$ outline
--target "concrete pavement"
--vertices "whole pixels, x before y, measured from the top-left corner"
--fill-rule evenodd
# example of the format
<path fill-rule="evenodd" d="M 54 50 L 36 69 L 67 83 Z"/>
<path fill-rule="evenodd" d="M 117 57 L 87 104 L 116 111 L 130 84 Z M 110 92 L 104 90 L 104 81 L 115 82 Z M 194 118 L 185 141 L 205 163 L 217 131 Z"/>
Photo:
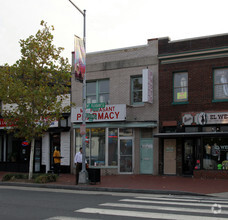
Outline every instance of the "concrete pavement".
<path fill-rule="evenodd" d="M 152 193 L 161 194 L 186 194 L 191 195 L 195 194 L 206 195 L 213 195 L 228 198 L 228 179 L 198 179 L 191 177 L 167 176 L 138 175 L 119 175 L 101 176 L 101 182 L 94 184 L 79 185 L 75 186 L 75 175 L 71 174 L 60 174 L 56 182 L 49 183 L 45 184 L 39 184 L 20 182 L 1 182 L 2 176 L 7 172 L 0 172 L 0 185 L 21 185 L 41 187 L 54 188 L 70 189 L 81 190 L 90 190 L 107 191 L 130 192 Z"/>

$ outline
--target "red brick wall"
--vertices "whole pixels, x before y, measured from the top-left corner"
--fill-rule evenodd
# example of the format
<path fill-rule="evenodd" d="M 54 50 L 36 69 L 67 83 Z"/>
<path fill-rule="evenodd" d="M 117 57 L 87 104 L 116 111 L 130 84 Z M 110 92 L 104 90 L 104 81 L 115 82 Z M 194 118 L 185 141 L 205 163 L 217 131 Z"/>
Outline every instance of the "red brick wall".
<path fill-rule="evenodd" d="M 219 59 L 194 61 L 181 63 L 169 64 L 164 64 L 159 66 L 159 116 L 160 126 L 163 121 L 181 121 L 181 113 L 184 112 L 215 111 L 228 111 L 228 102 L 219 102 L 213 103 L 213 68 L 222 67 L 228 67 L 228 58 L 217 58 Z M 173 105 L 173 73 L 180 71 L 187 71 L 189 80 L 188 85 L 189 90 L 188 91 L 189 104 Z"/>

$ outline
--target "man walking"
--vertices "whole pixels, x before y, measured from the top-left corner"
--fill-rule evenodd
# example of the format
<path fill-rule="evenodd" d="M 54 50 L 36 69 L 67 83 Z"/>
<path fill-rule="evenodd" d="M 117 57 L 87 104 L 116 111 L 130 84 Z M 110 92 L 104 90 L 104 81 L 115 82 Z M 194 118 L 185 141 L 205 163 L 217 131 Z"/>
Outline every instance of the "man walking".
<path fill-rule="evenodd" d="M 77 152 L 74 158 L 74 162 L 76 166 L 76 185 L 78 185 L 79 178 L 79 174 L 82 169 L 82 148 L 81 146 L 79 152 Z"/>

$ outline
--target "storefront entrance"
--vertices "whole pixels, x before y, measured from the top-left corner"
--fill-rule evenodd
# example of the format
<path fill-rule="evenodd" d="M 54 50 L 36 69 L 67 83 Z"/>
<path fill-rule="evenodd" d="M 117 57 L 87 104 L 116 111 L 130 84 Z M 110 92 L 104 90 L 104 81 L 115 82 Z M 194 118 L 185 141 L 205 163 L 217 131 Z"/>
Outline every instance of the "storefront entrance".
<path fill-rule="evenodd" d="M 189 139 L 191 140 L 186 140 L 184 141 L 183 156 L 183 174 L 186 175 L 192 175 L 193 173 L 193 171 L 195 163 L 195 149 L 194 140 Z"/>
<path fill-rule="evenodd" d="M 140 174 L 152 174 L 153 172 L 153 139 L 141 139 L 140 144 Z"/>
<path fill-rule="evenodd" d="M 171 175 L 176 175 L 176 139 L 165 139 L 164 142 L 164 174 Z"/>
<path fill-rule="evenodd" d="M 132 173 L 133 171 L 133 139 L 130 137 L 124 138 L 124 137 L 119 139 L 119 153 L 120 151 L 119 158 L 119 172 L 122 173 Z"/>

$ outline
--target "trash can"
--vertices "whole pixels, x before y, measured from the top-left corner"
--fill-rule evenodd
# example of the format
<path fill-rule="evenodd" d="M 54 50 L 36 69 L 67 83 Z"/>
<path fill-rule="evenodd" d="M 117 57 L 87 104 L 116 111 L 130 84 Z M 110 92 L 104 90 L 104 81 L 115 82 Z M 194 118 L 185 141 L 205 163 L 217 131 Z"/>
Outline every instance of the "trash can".
<path fill-rule="evenodd" d="M 97 184 L 95 183 L 100 182 L 100 168 L 89 168 L 87 169 L 89 182 L 92 184 Z"/>

